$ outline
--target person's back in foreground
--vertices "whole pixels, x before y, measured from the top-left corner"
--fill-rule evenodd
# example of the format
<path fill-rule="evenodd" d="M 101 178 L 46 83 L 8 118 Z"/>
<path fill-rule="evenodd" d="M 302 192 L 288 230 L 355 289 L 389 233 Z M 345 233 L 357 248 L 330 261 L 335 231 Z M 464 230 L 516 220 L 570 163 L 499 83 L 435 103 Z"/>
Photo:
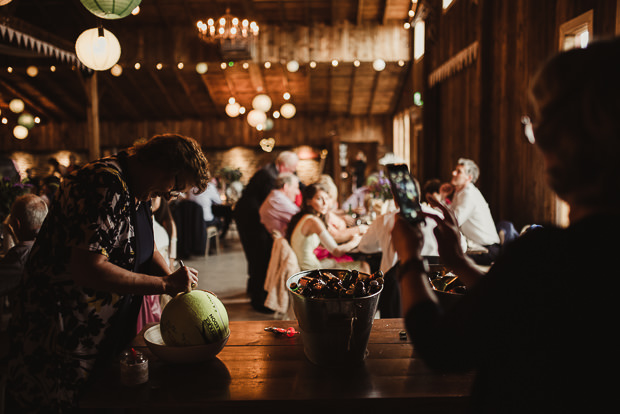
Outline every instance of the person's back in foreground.
<path fill-rule="evenodd" d="M 467 294 L 455 307 L 441 314 L 429 287 L 418 250 L 420 231 L 399 219 L 393 233 L 395 247 L 402 261 L 401 289 L 407 328 L 413 339 L 416 351 L 430 366 L 447 371 L 476 370 L 476 379 L 472 394 L 473 412 L 582 412 L 603 412 L 614 398 L 608 372 L 619 362 L 612 336 L 620 312 L 615 304 L 619 283 L 612 259 L 618 250 L 617 234 L 620 229 L 620 193 L 614 190 L 620 181 L 620 171 L 616 166 L 620 148 L 620 40 L 594 43 L 586 49 L 573 50 L 559 55 L 548 62 L 534 80 L 532 90 L 534 109 L 532 138 L 542 152 L 548 181 L 552 189 L 570 205 L 570 228 L 562 229 L 546 226 L 529 232 L 514 242 L 486 275 L 480 275 L 457 247 L 456 221 L 442 205 L 446 219 L 438 220 L 437 237 L 441 257 L 469 287 Z"/>

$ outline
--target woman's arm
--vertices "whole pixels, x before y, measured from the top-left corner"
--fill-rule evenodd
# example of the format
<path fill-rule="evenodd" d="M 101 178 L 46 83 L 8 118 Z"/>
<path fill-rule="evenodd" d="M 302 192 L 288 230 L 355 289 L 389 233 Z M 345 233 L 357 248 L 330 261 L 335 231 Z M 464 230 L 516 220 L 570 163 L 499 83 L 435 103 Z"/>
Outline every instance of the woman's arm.
<path fill-rule="evenodd" d="M 361 235 L 358 234 L 353 236 L 350 241 L 339 245 L 330 234 L 325 225 L 319 218 L 314 216 L 304 222 L 304 226 L 301 230 L 303 235 L 316 234 L 319 236 L 322 245 L 335 257 L 340 257 L 356 247 L 361 239 Z"/>
<path fill-rule="evenodd" d="M 192 283 L 198 284 L 197 270 L 186 267 L 182 267 L 175 272 L 162 277 L 132 272 L 116 265 L 108 261 L 107 257 L 101 254 L 78 248 L 73 248 L 68 266 L 68 270 L 75 283 L 83 287 L 123 294 L 131 293 L 145 295 L 166 293 L 173 296 L 180 292 L 191 290 Z M 154 255 L 158 255 L 157 250 Z"/>

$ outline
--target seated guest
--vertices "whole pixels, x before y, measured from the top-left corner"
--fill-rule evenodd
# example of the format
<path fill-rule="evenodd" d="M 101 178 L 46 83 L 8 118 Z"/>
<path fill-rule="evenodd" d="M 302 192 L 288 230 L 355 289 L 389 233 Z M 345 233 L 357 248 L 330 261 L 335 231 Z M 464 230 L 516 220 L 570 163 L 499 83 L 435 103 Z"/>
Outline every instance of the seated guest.
<path fill-rule="evenodd" d="M 13 292 L 21 285 L 23 278 L 23 273 L 26 260 L 41 226 L 47 214 L 48 210 L 47 205 L 41 197 L 33 194 L 27 194 L 16 198 L 12 205 L 11 211 L 6 224 L 10 237 L 14 240 L 14 245 L 0 261 L 0 296 Z"/>
<path fill-rule="evenodd" d="M 500 240 L 488 204 L 479 190 L 474 184 L 479 176 L 479 169 L 473 160 L 460 158 L 452 174 L 451 187 L 453 193 L 450 208 L 455 214 L 460 230 L 467 239 L 468 249 L 476 252 L 471 255 L 475 262 L 482 265 L 490 265 L 498 256 L 500 252 Z M 442 200 L 448 196 L 445 185 L 441 187 L 441 193 Z"/>
<path fill-rule="evenodd" d="M 299 179 L 293 173 L 287 172 L 285 173 L 280 173 L 276 181 L 276 188 L 272 190 L 260 207 L 259 212 L 261 222 L 272 235 L 275 230 L 283 237 L 286 233 L 286 229 L 293 215 L 299 212 L 299 207 L 295 204 L 295 200 L 299 192 Z"/>
<path fill-rule="evenodd" d="M 361 239 L 361 235 L 355 235 L 350 241 L 339 245 L 328 232 L 324 218 L 329 206 L 329 197 L 325 190 L 317 184 L 313 184 L 304 188 L 301 211 L 292 218 L 287 230 L 287 238 L 298 259 L 301 270 L 306 270 L 322 268 L 334 268 L 355 269 L 368 273 L 370 269 L 367 263 L 360 261 L 338 262 L 330 257 L 319 261 L 314 251 L 320 244 L 329 251 L 334 257 L 339 257 L 355 248 Z"/>
<path fill-rule="evenodd" d="M 428 204 L 427 200 L 430 196 L 441 202 L 441 194 L 440 189 L 442 184 L 440 179 L 434 178 L 436 179 L 431 179 L 426 181 L 423 187 L 422 192 L 422 198 L 421 203 Z"/>
<path fill-rule="evenodd" d="M 212 206 L 222 204 L 222 201 L 216 185 L 211 178 L 204 192 L 196 194 L 194 189 L 188 192 L 186 198 L 200 205 L 203 210 L 203 217 L 206 227 L 215 226 L 220 230 L 221 230 L 222 223 L 220 219 L 213 214 Z"/>
<path fill-rule="evenodd" d="M 328 194 L 330 198 L 328 211 L 325 216 L 325 220 L 328 230 L 337 243 L 343 243 L 349 241 L 356 234 L 364 234 L 367 229 L 367 225 L 363 225 L 355 226 L 354 220 L 342 210 L 338 209 L 338 193 L 337 188 L 331 177 L 329 175 L 323 174 L 318 182 Z M 346 220 L 348 217 L 352 220 L 350 223 Z"/>

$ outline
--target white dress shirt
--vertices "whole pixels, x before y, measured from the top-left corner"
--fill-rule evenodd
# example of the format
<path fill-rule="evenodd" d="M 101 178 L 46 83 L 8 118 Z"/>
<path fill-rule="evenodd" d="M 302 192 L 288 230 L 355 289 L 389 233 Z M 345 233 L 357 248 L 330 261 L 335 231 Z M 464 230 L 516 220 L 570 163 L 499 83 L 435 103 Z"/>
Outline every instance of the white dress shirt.
<path fill-rule="evenodd" d="M 455 215 L 462 233 L 467 238 L 469 248 L 475 248 L 495 244 L 500 242 L 498 234 L 488 204 L 479 190 L 471 181 L 465 188 L 455 193 L 450 206 Z"/>
<path fill-rule="evenodd" d="M 206 190 L 199 194 L 195 194 L 193 189 L 188 192 L 187 199 L 193 201 L 197 203 L 202 207 L 203 211 L 203 219 L 206 223 L 214 220 L 214 216 L 212 212 L 212 205 L 215 204 L 217 205 L 222 204 L 222 201 L 219 193 L 215 185 L 211 183 L 208 183 Z"/>

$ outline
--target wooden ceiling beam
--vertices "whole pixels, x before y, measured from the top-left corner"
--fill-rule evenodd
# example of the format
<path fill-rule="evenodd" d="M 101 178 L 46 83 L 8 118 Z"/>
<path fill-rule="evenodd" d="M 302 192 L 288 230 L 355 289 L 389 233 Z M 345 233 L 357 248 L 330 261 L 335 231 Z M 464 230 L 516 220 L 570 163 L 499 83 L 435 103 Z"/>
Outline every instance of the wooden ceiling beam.
<path fill-rule="evenodd" d="M 28 107 L 32 109 L 32 111 L 39 115 L 52 119 L 56 118 L 57 115 L 60 115 L 65 118 L 69 118 L 66 112 L 56 105 L 50 101 L 50 105 L 52 105 L 52 110 L 57 114 L 52 114 L 46 109 L 34 101 L 34 99 L 29 94 L 24 91 L 6 83 L 4 80 L 0 79 L 0 86 L 7 91 L 9 95 L 22 100 L 26 105 Z"/>

